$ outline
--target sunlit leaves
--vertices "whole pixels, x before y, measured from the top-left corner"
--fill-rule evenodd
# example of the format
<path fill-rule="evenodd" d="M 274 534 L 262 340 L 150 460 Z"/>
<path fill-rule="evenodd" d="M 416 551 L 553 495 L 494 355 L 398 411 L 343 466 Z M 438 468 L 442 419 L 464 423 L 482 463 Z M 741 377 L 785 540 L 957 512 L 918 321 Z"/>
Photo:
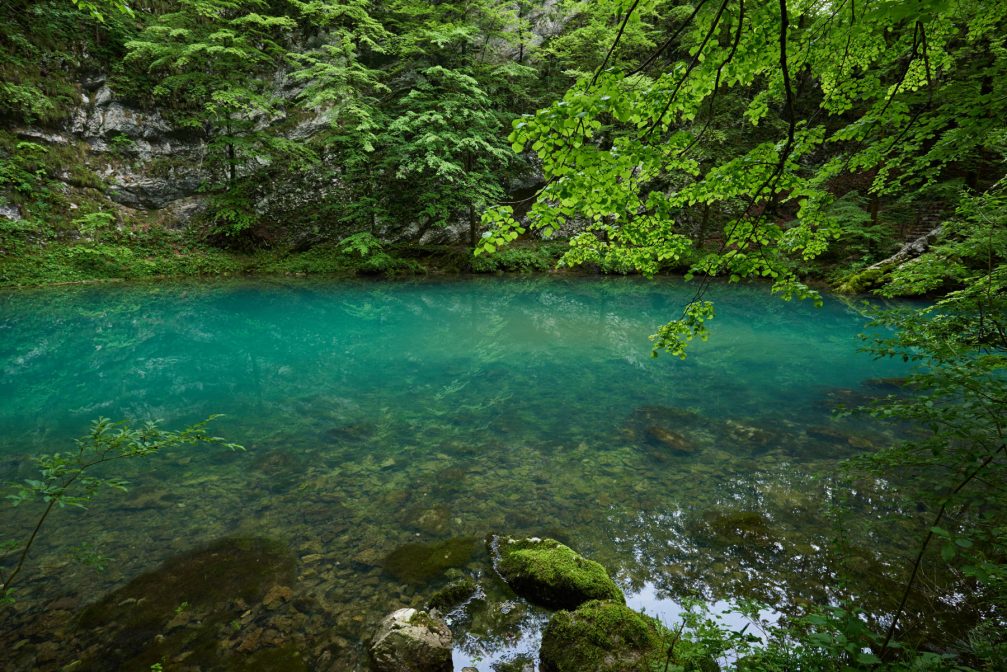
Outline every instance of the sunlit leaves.
<path fill-rule="evenodd" d="M 684 360 L 688 343 L 698 337 L 705 342 L 710 334 L 706 323 L 714 318 L 715 313 L 713 304 L 708 301 L 697 301 L 689 304 L 685 307 L 681 318 L 670 322 L 660 327 L 656 333 L 650 337 L 655 355 L 660 349 Z"/>
<path fill-rule="evenodd" d="M 586 233 L 575 237 L 564 263 L 599 263 L 649 274 L 683 248 L 675 236 L 689 236 L 697 207 L 716 212 L 722 243 L 695 260 L 692 273 L 724 274 L 732 279 L 771 277 L 781 295 L 814 298 L 795 278 L 795 266 L 825 253 L 847 223 L 832 211 L 831 182 L 845 173 L 872 173 L 874 194 L 892 194 L 933 184 L 951 166 L 989 146 L 1007 115 L 1003 19 L 1007 3 L 923 1 L 909 8 L 905 3 L 789 2 L 788 59 L 791 78 L 803 77 L 800 118 L 786 119 L 784 81 L 781 67 L 779 2 L 741 2 L 705 3 L 680 38 L 639 68 L 618 59 L 602 73 L 586 72 L 559 102 L 518 120 L 511 136 L 512 149 L 536 153 L 548 180 L 529 216 L 529 225 L 549 233 L 573 223 Z M 737 105 L 732 96 L 744 104 L 736 120 L 759 127 L 748 134 L 764 140 L 719 150 L 716 144 L 733 121 L 716 115 L 718 104 Z M 497 245 L 517 224 L 493 213 L 486 218 Z M 614 0 L 593 4 L 594 15 L 617 15 L 626 7 Z M 635 36 L 646 35 L 647 14 L 643 12 L 631 22 Z"/>

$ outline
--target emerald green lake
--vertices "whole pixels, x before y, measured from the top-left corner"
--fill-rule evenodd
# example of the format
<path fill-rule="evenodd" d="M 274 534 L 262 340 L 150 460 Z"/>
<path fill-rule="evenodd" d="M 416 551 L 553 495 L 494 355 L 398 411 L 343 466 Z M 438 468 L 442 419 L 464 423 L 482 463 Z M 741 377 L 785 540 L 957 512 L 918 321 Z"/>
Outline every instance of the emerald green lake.
<path fill-rule="evenodd" d="M 102 495 L 88 511 L 59 510 L 46 525 L 20 579 L 17 605 L 0 617 L 0 668 L 56 669 L 79 658 L 83 669 L 145 669 L 162 659 L 166 669 L 364 669 L 364 642 L 384 614 L 403 606 L 421 606 L 459 570 L 482 585 L 474 601 L 448 615 L 457 641 L 456 663 L 486 670 L 531 650 L 547 614 L 514 597 L 493 574 L 483 543 L 488 534 L 553 536 L 606 566 L 637 606 L 671 620 L 680 601 L 692 595 L 714 603 L 753 598 L 780 612 L 834 594 L 833 571 L 823 550 L 833 531 L 823 508 L 834 494 L 826 477 L 840 459 L 895 439 L 892 428 L 860 418 L 835 420 L 832 407 L 892 392 L 891 378 L 908 372 L 899 362 L 877 361 L 858 350 L 864 320 L 855 308 L 828 296 L 824 308 L 772 298 L 764 286 L 713 286 L 709 294 L 718 307 L 709 342 L 694 344 L 687 360 L 650 356 L 649 334 L 680 312 L 696 285 L 672 279 L 540 277 L 404 281 L 239 280 L 90 286 L 0 293 L 0 478 L 7 481 L 32 477 L 31 455 L 66 450 L 96 417 L 160 420 L 170 429 L 222 412 L 212 431 L 247 448 L 236 453 L 214 447 L 179 450 L 124 467 L 129 493 Z M 37 519 L 38 508 L 5 508 L 0 538 L 24 539 Z M 157 580 L 158 596 L 139 596 L 143 576 L 161 567 L 181 581 Z M 206 549 L 228 575 L 213 577 L 214 561 L 199 565 L 198 580 L 185 573 Z M 198 581 L 231 588 L 214 595 Z M 100 570 L 77 559 L 104 557 Z M 89 606 L 105 598 L 110 614 Z"/>

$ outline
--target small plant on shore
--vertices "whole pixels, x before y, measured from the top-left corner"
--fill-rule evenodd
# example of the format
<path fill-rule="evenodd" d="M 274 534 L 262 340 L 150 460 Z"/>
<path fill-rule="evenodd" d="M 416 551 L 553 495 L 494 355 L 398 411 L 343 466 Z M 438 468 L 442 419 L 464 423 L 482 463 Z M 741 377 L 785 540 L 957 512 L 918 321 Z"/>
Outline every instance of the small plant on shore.
<path fill-rule="evenodd" d="M 38 477 L 13 484 L 7 499 L 15 506 L 37 501 L 45 506 L 25 542 L 4 542 L 4 548 L 16 553 L 17 561 L 11 570 L 0 572 L 0 602 L 13 602 L 12 585 L 24 567 L 30 551 L 45 523 L 56 508 L 75 507 L 84 509 L 103 490 L 126 491 L 127 482 L 119 477 L 94 474 L 99 465 L 130 459 L 150 457 L 165 449 L 204 444 L 218 444 L 233 450 L 243 450 L 241 446 L 209 434 L 205 426 L 220 415 L 216 415 L 178 431 L 163 430 L 154 422 L 147 422 L 139 427 L 133 427 L 126 421 L 114 422 L 104 417 L 93 422 L 88 433 L 75 441 L 75 450 L 33 457 L 39 471 Z"/>

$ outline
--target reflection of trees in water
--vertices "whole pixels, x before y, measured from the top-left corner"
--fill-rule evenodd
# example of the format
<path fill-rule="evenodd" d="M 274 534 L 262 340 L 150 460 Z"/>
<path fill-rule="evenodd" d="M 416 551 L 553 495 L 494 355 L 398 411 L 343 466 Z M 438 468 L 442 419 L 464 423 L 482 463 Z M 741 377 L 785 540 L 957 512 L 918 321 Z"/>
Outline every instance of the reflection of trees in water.
<path fill-rule="evenodd" d="M 463 634 L 455 639 L 454 646 L 474 659 L 495 661 L 525 654 L 537 655 L 540 633 L 549 619 L 551 613 L 515 598 L 499 578 L 491 574 L 483 577 L 483 587 L 474 598 L 450 614 L 449 620 L 453 630 Z"/>

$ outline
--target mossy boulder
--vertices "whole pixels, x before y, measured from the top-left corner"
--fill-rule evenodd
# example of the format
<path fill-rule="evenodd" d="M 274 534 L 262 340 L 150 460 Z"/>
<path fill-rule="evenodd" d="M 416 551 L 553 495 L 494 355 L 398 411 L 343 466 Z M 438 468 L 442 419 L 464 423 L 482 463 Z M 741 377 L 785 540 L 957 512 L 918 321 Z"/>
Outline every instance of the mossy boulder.
<path fill-rule="evenodd" d="M 377 672 L 449 672 L 453 669 L 451 644 L 452 634 L 446 625 L 426 612 L 410 608 L 404 608 L 393 612 L 382 621 L 372 640 L 369 648 L 373 669 Z"/>
<path fill-rule="evenodd" d="M 495 539 L 495 550 L 498 555 L 496 569 L 516 593 L 532 602 L 551 609 L 573 609 L 585 602 L 592 600 L 605 600 L 621 603 L 625 601 L 624 595 L 601 564 L 585 558 L 566 546 L 552 539 L 527 538 L 518 540 L 507 537 Z"/>
<path fill-rule="evenodd" d="M 430 609 L 436 609 L 442 613 L 448 613 L 468 600 L 478 591 L 478 586 L 475 580 L 467 576 L 462 576 L 454 579 L 434 593 L 429 602 Z"/>
<path fill-rule="evenodd" d="M 634 672 L 650 669 L 650 665 L 658 662 L 663 646 L 662 629 L 655 621 L 636 612 L 621 604 L 609 601 L 591 601 L 572 611 L 560 611 L 555 613 L 544 631 L 540 652 L 541 672 Z"/>

